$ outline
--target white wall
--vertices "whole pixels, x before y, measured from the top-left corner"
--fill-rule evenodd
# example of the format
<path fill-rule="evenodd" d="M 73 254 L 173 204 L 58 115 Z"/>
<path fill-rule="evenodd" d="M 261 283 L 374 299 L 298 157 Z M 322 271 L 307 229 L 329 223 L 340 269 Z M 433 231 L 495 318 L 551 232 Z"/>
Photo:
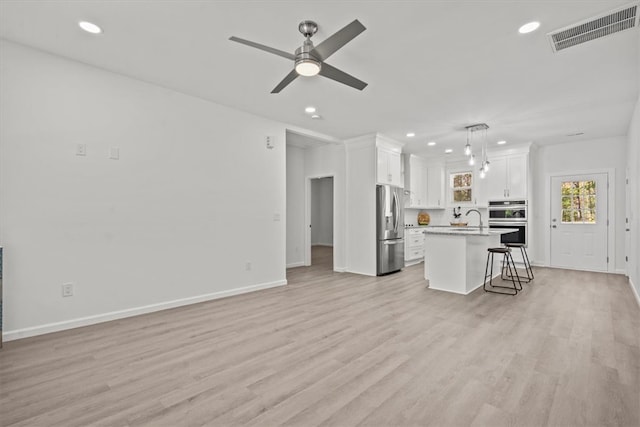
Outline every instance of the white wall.
<path fill-rule="evenodd" d="M 311 245 L 333 246 L 333 218 L 334 214 L 333 205 L 333 177 L 328 177 L 324 178 L 311 179 Z"/>
<path fill-rule="evenodd" d="M 533 219 L 537 237 L 535 246 L 529 254 L 532 262 L 542 265 L 549 265 L 549 229 L 550 191 L 548 177 L 553 174 L 569 173 L 593 170 L 615 169 L 615 193 L 609 193 L 613 197 L 614 217 L 610 216 L 610 220 L 615 219 L 614 241 L 609 250 L 610 261 L 616 272 L 624 272 L 625 267 L 624 256 L 624 236 L 626 141 L 625 137 L 611 137 L 607 138 L 543 146 L 536 150 L 531 152 L 531 156 L 536 158 L 532 161 L 533 194 L 535 202 L 533 206 Z"/>
<path fill-rule="evenodd" d="M 286 263 L 287 267 L 294 267 L 304 265 L 305 225 L 305 183 L 304 160 L 304 149 L 290 145 L 286 145 L 286 197 L 287 201 L 286 230 Z"/>
<path fill-rule="evenodd" d="M 628 203 L 629 219 L 630 223 L 628 224 L 630 239 L 627 268 L 627 273 L 636 292 L 636 298 L 640 295 L 640 198 L 640 105 L 640 96 L 635 107 L 630 126 L 627 139 L 627 166 L 629 173 Z"/>
<path fill-rule="evenodd" d="M 376 276 L 376 271 L 376 185 L 376 159 L 375 134 L 346 141 L 347 185 L 347 196 L 349 202 L 347 208 L 347 272 Z"/>
<path fill-rule="evenodd" d="M 7 42 L 1 42 L 0 79 L 0 243 L 5 247 L 4 314 L 6 339 L 11 339 L 201 300 L 262 286 L 285 284 L 285 125 Z M 62 299 L 61 284 L 75 282 L 75 296 Z M 107 153 L 110 146 L 120 147 L 120 160 L 108 160 Z M 87 144 L 87 156 L 75 156 L 77 143 Z M 275 149 L 265 147 L 265 135 L 275 136 Z"/>

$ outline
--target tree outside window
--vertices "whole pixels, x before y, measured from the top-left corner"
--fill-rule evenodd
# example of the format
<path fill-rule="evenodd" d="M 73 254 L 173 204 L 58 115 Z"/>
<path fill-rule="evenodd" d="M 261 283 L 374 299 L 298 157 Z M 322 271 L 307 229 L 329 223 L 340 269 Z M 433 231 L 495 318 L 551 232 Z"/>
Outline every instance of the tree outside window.
<path fill-rule="evenodd" d="M 451 200 L 454 202 L 471 203 L 473 199 L 472 196 L 473 175 L 471 171 L 466 171 L 462 172 L 450 173 L 450 186 L 452 193 Z"/>
<path fill-rule="evenodd" d="M 562 183 L 561 191 L 562 203 L 562 223 L 569 223 L 592 224 L 596 223 L 596 181 L 566 181 Z"/>

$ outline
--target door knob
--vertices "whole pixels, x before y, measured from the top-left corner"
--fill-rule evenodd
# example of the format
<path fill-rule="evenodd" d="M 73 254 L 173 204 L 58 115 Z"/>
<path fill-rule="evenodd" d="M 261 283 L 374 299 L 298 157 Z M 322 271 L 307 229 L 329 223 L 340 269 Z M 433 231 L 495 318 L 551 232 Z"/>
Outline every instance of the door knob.
<path fill-rule="evenodd" d="M 552 225 L 552 228 L 557 228 L 557 226 L 556 225 Z"/>

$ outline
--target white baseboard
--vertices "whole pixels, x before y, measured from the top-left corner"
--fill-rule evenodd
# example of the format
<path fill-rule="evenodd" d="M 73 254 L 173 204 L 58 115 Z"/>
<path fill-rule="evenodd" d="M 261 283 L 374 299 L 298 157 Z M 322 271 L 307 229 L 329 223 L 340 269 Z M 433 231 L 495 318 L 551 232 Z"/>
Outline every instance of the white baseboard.
<path fill-rule="evenodd" d="M 375 273 L 373 274 L 366 272 L 362 272 L 355 270 L 351 270 L 345 269 L 345 272 L 349 272 L 350 273 L 363 275 L 372 277 L 376 277 L 377 276 Z"/>
<path fill-rule="evenodd" d="M 305 266 L 305 262 L 304 261 L 301 261 L 292 263 L 286 265 L 286 268 L 293 268 L 303 266 Z"/>
<path fill-rule="evenodd" d="M 346 267 L 334 267 L 333 271 L 334 270 L 336 272 L 347 272 Z"/>
<path fill-rule="evenodd" d="M 626 275 L 626 270 L 624 269 L 616 269 L 613 273 L 615 274 L 619 274 Z"/>
<path fill-rule="evenodd" d="M 631 287 L 633 293 L 635 297 L 637 303 L 640 308 L 640 295 L 639 295 L 633 282 L 629 276 L 629 280 L 628 281 Z"/>
<path fill-rule="evenodd" d="M 287 283 L 286 279 L 272 282 L 265 283 L 238 288 L 192 297 L 185 298 L 154 304 L 106 313 L 42 325 L 10 331 L 3 331 L 3 341 L 10 341 L 55 332 L 76 328 L 139 315 L 163 310 L 188 305 L 232 296 L 256 291 L 286 285 Z"/>

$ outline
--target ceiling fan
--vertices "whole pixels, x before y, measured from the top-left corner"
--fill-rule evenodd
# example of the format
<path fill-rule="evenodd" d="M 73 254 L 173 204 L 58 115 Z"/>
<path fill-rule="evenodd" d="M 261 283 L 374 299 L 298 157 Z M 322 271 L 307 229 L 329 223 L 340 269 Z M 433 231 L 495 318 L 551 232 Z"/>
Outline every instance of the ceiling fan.
<path fill-rule="evenodd" d="M 318 26 L 315 22 L 307 20 L 301 22 L 298 27 L 305 39 L 302 46 L 295 50 L 295 54 L 290 53 L 247 40 L 232 36 L 229 40 L 233 41 L 266 51 L 294 61 L 294 68 L 270 93 L 278 93 L 300 75 L 305 76 L 313 76 L 318 74 L 362 91 L 368 84 L 328 64 L 324 61 L 366 29 L 360 22 L 356 19 L 315 47 L 310 38 L 317 32 Z"/>

